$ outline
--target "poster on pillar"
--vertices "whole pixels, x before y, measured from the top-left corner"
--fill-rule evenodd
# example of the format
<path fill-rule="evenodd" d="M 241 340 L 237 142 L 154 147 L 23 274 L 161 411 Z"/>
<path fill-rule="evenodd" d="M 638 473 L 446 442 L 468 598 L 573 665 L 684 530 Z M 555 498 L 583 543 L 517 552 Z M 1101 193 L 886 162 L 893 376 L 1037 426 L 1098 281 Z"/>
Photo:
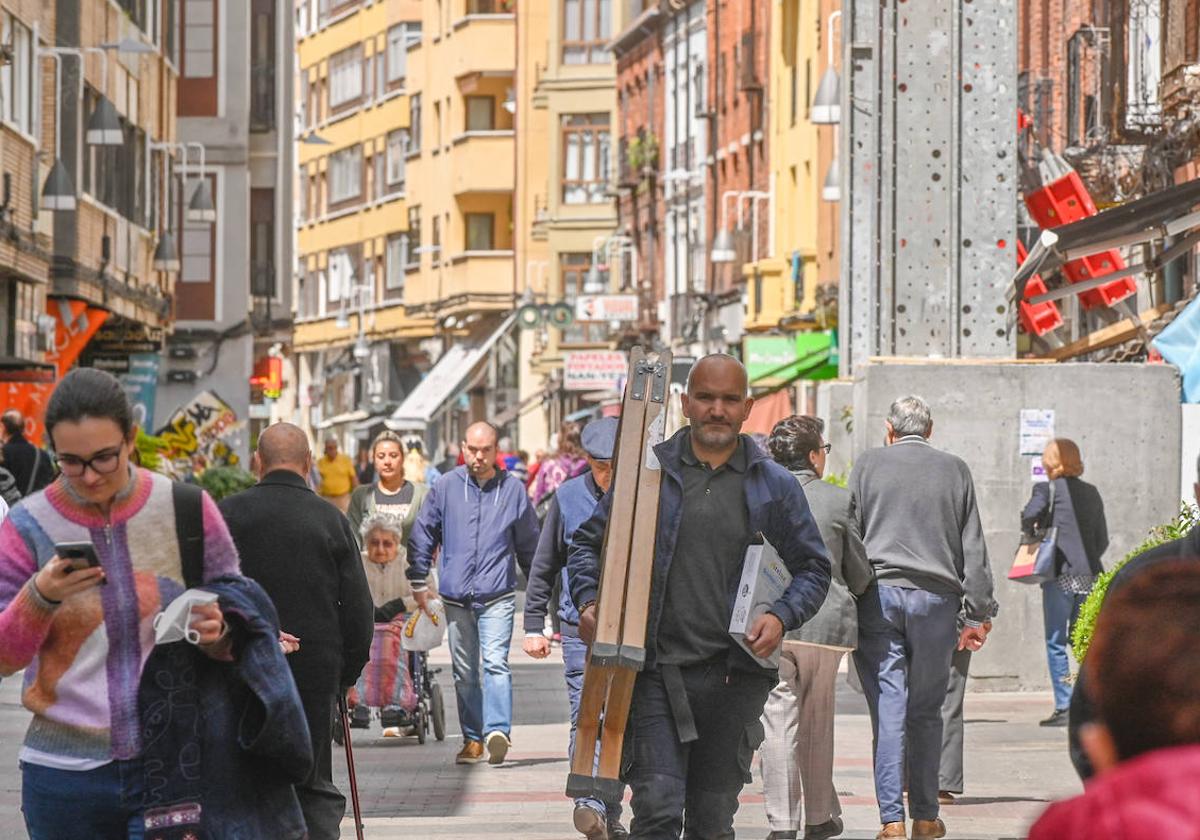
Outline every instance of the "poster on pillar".
<path fill-rule="evenodd" d="M 133 409 L 135 423 L 142 429 L 150 429 L 153 423 L 160 363 L 160 355 L 153 353 L 136 353 L 128 356 L 128 371 L 118 375 Z"/>
<path fill-rule="evenodd" d="M 173 412 L 165 426 L 155 433 L 165 444 L 167 457 L 174 462 L 186 462 L 193 470 L 200 471 L 211 466 L 239 464 L 239 460 L 234 447 L 227 439 L 238 432 L 243 425 L 232 408 L 214 391 L 206 390 Z"/>
<path fill-rule="evenodd" d="M 26 439 L 38 446 L 44 445 L 44 417 L 46 408 L 55 383 L 54 370 L 48 367 L 36 367 L 16 370 L 0 370 L 0 405 L 5 409 L 17 409 L 25 418 L 24 434 Z"/>
<path fill-rule="evenodd" d="M 46 361 L 55 365 L 60 379 L 74 365 L 88 343 L 109 317 L 109 311 L 90 306 L 83 301 L 60 298 L 47 298 L 47 313 L 55 319 L 55 336 L 54 347 L 46 353 Z"/>

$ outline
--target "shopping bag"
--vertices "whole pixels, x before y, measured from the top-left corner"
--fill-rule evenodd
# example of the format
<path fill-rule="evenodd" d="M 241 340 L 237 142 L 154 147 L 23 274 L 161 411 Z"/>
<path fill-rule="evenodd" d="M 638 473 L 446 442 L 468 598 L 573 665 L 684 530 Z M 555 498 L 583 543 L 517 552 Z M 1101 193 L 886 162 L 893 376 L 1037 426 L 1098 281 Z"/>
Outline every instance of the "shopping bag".
<path fill-rule="evenodd" d="M 401 641 L 404 650 L 424 652 L 432 650 L 441 645 L 445 635 L 447 621 L 443 603 L 436 599 L 428 602 L 428 613 L 421 610 L 414 611 L 404 625 Z"/>
<path fill-rule="evenodd" d="M 413 704 L 414 693 L 411 675 L 407 666 L 407 656 L 404 652 L 401 643 L 404 626 L 403 620 L 396 619 L 389 623 L 377 623 L 374 628 L 369 661 L 363 673 L 364 692 L 358 702 L 369 707 L 380 708 L 397 705 L 407 708 Z"/>
<path fill-rule="evenodd" d="M 1018 547 L 1008 578 L 1013 581 L 1030 584 L 1038 584 L 1055 579 L 1057 528 L 1051 525 L 1031 540 L 1025 541 Z M 1049 506 L 1044 522 L 1053 523 L 1055 486 L 1052 480 L 1049 487 Z"/>

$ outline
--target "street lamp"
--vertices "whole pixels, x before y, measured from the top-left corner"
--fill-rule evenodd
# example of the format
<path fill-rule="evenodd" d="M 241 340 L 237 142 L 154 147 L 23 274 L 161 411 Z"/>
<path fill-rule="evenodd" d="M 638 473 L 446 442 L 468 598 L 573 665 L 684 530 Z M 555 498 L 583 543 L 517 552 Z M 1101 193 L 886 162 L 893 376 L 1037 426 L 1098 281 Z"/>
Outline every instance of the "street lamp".
<path fill-rule="evenodd" d="M 66 211 L 72 211 L 76 209 L 76 197 L 73 184 L 62 160 L 56 157 L 42 190 L 40 205 L 41 209 L 49 211 L 61 210 Z"/>
<path fill-rule="evenodd" d="M 828 19 L 827 54 L 828 63 L 820 81 L 811 109 L 810 120 L 815 125 L 831 125 L 840 123 L 840 77 L 834 65 L 833 40 L 833 25 L 841 16 L 841 10 L 834 10 Z"/>
<path fill-rule="evenodd" d="M 310 145 L 325 146 L 332 145 L 331 141 L 315 133 L 315 131 L 311 131 L 300 137 L 299 142 L 305 145 Z"/>
<path fill-rule="evenodd" d="M 766 201 L 769 224 L 768 256 L 774 256 L 774 220 L 773 211 L 774 189 L 772 184 L 772 189 L 766 192 L 757 190 L 739 191 L 725 191 L 722 196 L 722 220 L 721 227 L 714 239 L 709 259 L 715 264 L 735 262 L 736 258 L 735 245 L 728 221 L 728 200 L 732 198 L 737 202 L 737 229 L 742 230 L 744 223 L 742 202 L 748 199 L 751 203 L 751 216 L 752 262 L 758 263 L 758 202 Z"/>
<path fill-rule="evenodd" d="M 838 159 L 836 156 L 831 160 L 830 165 L 823 183 L 821 194 L 822 200 L 828 202 L 839 202 L 841 197 L 840 192 L 839 165 Z"/>
<path fill-rule="evenodd" d="M 153 257 L 153 268 L 158 271 L 165 272 L 178 272 L 181 268 L 180 258 L 173 233 L 169 230 L 164 230 L 160 236 Z"/>
<path fill-rule="evenodd" d="M 732 234 L 727 228 L 722 228 L 715 236 L 710 255 L 712 263 L 732 263 L 736 258 L 735 245 Z"/>

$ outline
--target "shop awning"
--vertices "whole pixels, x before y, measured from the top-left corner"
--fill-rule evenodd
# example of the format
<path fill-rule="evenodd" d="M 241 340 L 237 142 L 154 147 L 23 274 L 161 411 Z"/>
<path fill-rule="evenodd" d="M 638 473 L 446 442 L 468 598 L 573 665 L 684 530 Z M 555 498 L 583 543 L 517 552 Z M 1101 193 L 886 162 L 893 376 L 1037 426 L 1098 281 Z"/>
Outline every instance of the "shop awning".
<path fill-rule="evenodd" d="M 330 428 L 364 420 L 369 416 L 368 412 L 364 410 L 355 410 L 330 417 L 315 424 L 314 428 L 318 430 L 324 430 Z"/>
<path fill-rule="evenodd" d="M 455 397 L 498 340 L 513 327 L 516 318 L 514 314 L 508 316 L 495 331 L 478 341 L 466 340 L 451 346 L 385 422 L 388 428 L 394 431 L 422 431 L 449 401 Z"/>
<path fill-rule="evenodd" d="M 1200 243 L 1200 212 L 1195 209 L 1200 203 L 1200 179 L 1195 179 L 1104 211 L 1074 223 L 1043 231 L 1010 281 L 1007 291 L 1010 331 L 1016 322 L 1016 303 L 1024 297 L 1026 284 L 1034 274 L 1050 272 L 1071 261 L 1116 248 L 1132 246 L 1175 237 L 1174 242 L 1150 261 L 1130 266 L 1103 276 L 1053 289 L 1031 299 L 1034 304 L 1067 297 L 1101 287 L 1120 279 L 1158 270 Z"/>

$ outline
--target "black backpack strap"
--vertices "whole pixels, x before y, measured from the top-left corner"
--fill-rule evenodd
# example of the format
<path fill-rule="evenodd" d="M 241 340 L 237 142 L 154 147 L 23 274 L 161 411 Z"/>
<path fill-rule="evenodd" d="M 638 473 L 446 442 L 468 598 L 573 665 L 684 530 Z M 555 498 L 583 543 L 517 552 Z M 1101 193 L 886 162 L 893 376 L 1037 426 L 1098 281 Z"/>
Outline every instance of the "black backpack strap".
<path fill-rule="evenodd" d="M 204 543 L 202 497 L 204 490 L 199 486 L 176 481 L 172 487 L 175 516 L 175 528 L 185 586 L 190 589 L 203 584 L 204 554 Z"/>

